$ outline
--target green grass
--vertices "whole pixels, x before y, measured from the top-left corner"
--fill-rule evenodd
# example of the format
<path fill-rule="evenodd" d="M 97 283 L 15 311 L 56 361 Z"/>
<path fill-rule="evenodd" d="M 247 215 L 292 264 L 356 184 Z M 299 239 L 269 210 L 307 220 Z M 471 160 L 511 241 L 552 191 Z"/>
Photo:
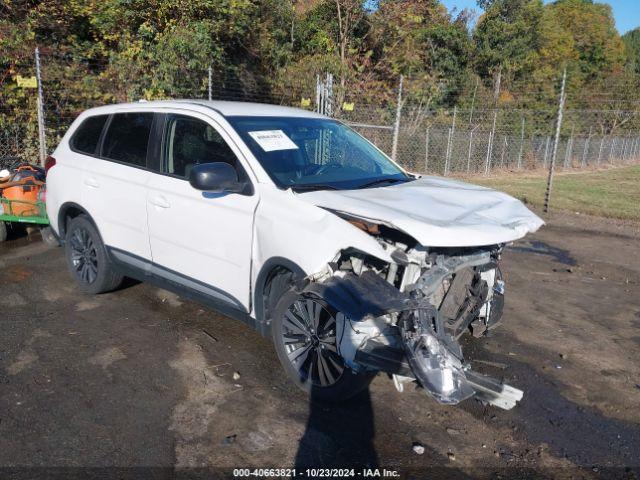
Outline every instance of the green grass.
<path fill-rule="evenodd" d="M 567 173 L 557 172 L 554 179 L 550 205 L 552 209 L 559 209 L 613 218 L 623 219 L 640 220 L 640 165 L 607 170 L 578 173 Z M 499 178 L 471 179 L 471 183 L 477 183 L 506 192 L 536 207 L 543 207 L 547 179 L 546 175 L 539 174 L 534 176 L 507 176 Z"/>

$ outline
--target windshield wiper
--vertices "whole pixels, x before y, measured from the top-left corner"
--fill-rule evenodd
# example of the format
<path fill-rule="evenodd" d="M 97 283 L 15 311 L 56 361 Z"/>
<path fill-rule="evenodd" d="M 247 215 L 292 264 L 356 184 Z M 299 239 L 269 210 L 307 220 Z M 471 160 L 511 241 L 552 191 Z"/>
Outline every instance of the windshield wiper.
<path fill-rule="evenodd" d="M 339 190 L 334 186 L 326 184 L 300 184 L 298 185 L 293 185 L 289 187 L 294 191 L 306 191 L 327 190 Z"/>
<path fill-rule="evenodd" d="M 382 179 L 378 179 L 364 184 L 359 186 L 358 188 L 360 189 L 372 187 L 372 186 L 388 182 L 394 183 L 399 182 L 401 182 L 410 181 L 405 179 L 389 178 L 384 178 Z"/>

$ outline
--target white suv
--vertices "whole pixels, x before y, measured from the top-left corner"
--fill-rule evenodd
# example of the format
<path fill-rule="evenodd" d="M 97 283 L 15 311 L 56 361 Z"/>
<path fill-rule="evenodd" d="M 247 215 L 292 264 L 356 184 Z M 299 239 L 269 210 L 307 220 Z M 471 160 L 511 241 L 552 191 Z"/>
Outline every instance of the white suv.
<path fill-rule="evenodd" d="M 503 245 L 539 228 L 543 222 L 513 197 L 488 189 L 446 179 L 409 174 L 356 132 L 336 120 L 303 110 L 260 104 L 184 100 L 114 105 L 92 109 L 80 114 L 48 161 L 47 210 L 53 227 L 65 248 L 70 271 L 84 292 L 96 294 L 116 289 L 124 276 L 151 282 L 202 302 L 273 337 L 279 359 L 294 382 L 320 400 L 342 400 L 365 388 L 379 370 L 389 374 L 400 391 L 407 382 L 416 382 L 440 402 L 453 404 L 472 396 L 507 409 L 520 399 L 523 392 L 469 370 L 456 340 L 467 331 L 478 337 L 496 325 L 502 314 L 504 285 L 498 265 Z"/>

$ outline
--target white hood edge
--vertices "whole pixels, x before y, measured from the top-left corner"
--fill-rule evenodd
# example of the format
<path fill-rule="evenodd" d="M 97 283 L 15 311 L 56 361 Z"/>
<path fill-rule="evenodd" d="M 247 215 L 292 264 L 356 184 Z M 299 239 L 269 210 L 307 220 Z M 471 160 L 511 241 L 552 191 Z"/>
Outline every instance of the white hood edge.
<path fill-rule="evenodd" d="M 410 182 L 382 187 L 356 190 L 325 190 L 298 194 L 300 199 L 320 207 L 393 227 L 411 236 L 424 246 L 439 247 L 466 247 L 490 245 L 511 242 L 539 229 L 545 223 L 520 201 L 504 193 L 487 188 L 445 178 L 429 176 Z"/>

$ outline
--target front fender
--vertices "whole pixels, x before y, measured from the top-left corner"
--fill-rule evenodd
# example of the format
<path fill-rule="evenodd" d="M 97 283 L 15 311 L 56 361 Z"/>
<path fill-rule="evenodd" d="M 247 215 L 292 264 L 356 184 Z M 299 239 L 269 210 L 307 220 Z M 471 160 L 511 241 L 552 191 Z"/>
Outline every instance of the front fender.
<path fill-rule="evenodd" d="M 252 252 L 252 285 L 256 285 L 258 276 L 267 262 L 273 258 L 284 258 L 296 265 L 307 275 L 318 272 L 341 251 L 350 248 L 358 250 L 386 262 L 392 262 L 389 252 L 371 236 L 332 213 L 298 199 L 295 193 L 275 189 L 263 188 L 261 192 L 261 199 L 256 211 L 254 223 L 254 238 Z"/>

